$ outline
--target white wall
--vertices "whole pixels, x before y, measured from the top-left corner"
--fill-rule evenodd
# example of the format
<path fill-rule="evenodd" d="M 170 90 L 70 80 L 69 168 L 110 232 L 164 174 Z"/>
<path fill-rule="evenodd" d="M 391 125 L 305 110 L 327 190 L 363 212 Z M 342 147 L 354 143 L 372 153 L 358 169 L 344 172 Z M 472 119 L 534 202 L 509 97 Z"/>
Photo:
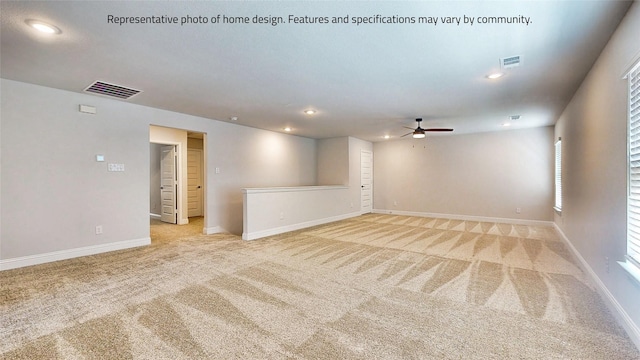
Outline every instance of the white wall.
<path fill-rule="evenodd" d="M 273 235 L 357 216 L 359 212 L 350 211 L 348 200 L 349 187 L 345 186 L 306 186 L 308 187 L 262 188 L 254 188 L 244 189 L 244 226 L 242 236 L 244 240 L 252 240 L 263 237 Z"/>
<path fill-rule="evenodd" d="M 317 175 L 319 186 L 308 187 L 272 188 L 249 188 L 244 190 L 244 213 L 245 222 L 243 232 L 243 239 L 249 240 L 355 216 L 361 213 L 360 198 L 361 194 L 360 183 L 360 162 L 361 150 L 372 151 L 372 143 L 351 137 L 342 137 L 318 140 L 317 149 Z"/>
<path fill-rule="evenodd" d="M 553 168 L 553 130 L 549 127 L 463 135 L 432 136 L 425 139 L 414 139 L 380 142 L 374 143 L 374 208 L 378 210 L 495 218 L 546 221 L 552 220 Z M 521 208 L 521 214 L 516 213 L 516 208 Z"/>
<path fill-rule="evenodd" d="M 316 185 L 316 144 L 315 140 L 224 123 L 219 123 L 213 138 L 207 137 L 207 167 L 210 176 L 207 180 L 208 208 L 219 220 L 218 222 L 222 228 L 235 234 L 242 234 L 242 217 L 243 209 L 241 188 Z M 220 169 L 220 174 L 213 173 L 216 167 Z"/>
<path fill-rule="evenodd" d="M 631 330 L 635 341 L 640 348 L 640 333 L 637 328 L 640 323 L 640 288 L 633 283 L 615 261 L 623 260 L 626 252 L 626 207 L 627 81 L 621 77 L 635 59 L 640 58 L 640 43 L 637 38 L 640 33 L 640 4 L 635 2 L 625 17 L 556 124 L 555 136 L 562 138 L 563 213 L 554 215 L 556 223 L 584 261 L 611 304 L 614 310 Z M 609 272 L 606 265 L 607 256 L 610 260 Z"/>
<path fill-rule="evenodd" d="M 149 237 L 148 203 L 149 165 L 148 122 L 142 121 L 122 106 L 106 106 L 106 100 L 2 79 L 1 109 L 2 115 L 2 224 L 2 260 L 122 241 L 133 241 Z M 83 114 L 78 111 L 78 104 L 98 105 L 98 115 Z M 107 172 L 107 163 L 125 163 L 125 172 Z M 97 162 L 95 154 L 104 154 L 106 162 Z M 95 234 L 96 225 L 103 225 L 104 234 Z"/>
<path fill-rule="evenodd" d="M 1 192 L 2 186 L 2 155 L 1 157 L 2 151 L 2 112 L 0 108 L 0 259 L 4 258 L 3 257 L 3 252 L 1 244 L 2 244 L 2 190 Z M 2 88 L 0 85 L 0 99 L 2 99 Z"/>
<path fill-rule="evenodd" d="M 2 198 L 1 261 L 16 258 L 149 237 L 149 126 L 154 125 L 184 129 L 206 133 L 207 169 L 220 168 L 220 174 L 209 173 L 207 179 L 207 218 L 205 227 L 211 231 L 228 230 L 240 235 L 242 228 L 242 188 L 254 187 L 316 185 L 316 140 L 266 131 L 142 106 L 92 95 L 64 91 L 2 79 L 1 108 Z M 125 163 L 125 172 L 106 172 L 107 162 Z M 97 106 L 97 115 L 90 115 L 77 112 L 79 104 Z M 100 163 L 95 161 L 95 154 L 104 154 L 107 161 Z M 103 235 L 95 235 L 95 225 L 103 225 Z"/>

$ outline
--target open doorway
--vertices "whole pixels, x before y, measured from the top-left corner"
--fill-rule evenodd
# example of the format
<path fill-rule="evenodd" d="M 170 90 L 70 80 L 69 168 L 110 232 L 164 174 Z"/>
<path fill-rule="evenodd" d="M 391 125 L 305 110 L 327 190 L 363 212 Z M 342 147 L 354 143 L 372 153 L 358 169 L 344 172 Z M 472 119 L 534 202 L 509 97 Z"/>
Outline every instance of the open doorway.
<path fill-rule="evenodd" d="M 205 166 L 206 162 L 205 141 L 206 135 L 198 132 L 155 126 L 150 126 L 150 234 L 152 241 L 166 241 L 182 237 L 202 234 L 205 227 L 206 208 L 204 204 L 206 195 Z"/>

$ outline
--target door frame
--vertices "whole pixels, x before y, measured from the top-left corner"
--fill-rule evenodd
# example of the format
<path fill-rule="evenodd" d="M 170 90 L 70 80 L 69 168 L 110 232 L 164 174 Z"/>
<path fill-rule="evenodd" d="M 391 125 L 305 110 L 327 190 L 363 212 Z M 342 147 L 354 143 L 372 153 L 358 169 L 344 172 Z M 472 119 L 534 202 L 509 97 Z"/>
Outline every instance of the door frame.
<path fill-rule="evenodd" d="M 181 159 L 182 145 L 180 142 L 162 141 L 148 141 L 154 144 L 175 146 L 176 160 L 177 192 L 176 190 L 177 214 L 177 225 L 181 225 L 188 224 L 188 216 L 185 221 L 182 215 L 185 210 L 182 204 L 183 196 L 186 196 L 184 189 L 185 185 L 182 180 L 182 163 Z"/>
<path fill-rule="evenodd" d="M 371 213 L 373 210 L 373 151 L 361 149 L 360 154 L 360 170 L 359 168 L 360 176 L 360 186 L 361 190 L 360 195 L 360 214 Z M 363 194 L 365 187 L 364 182 L 362 176 L 363 162 L 362 160 L 365 153 L 369 155 L 370 161 L 370 180 L 368 192 L 369 192 L 369 206 L 368 210 L 365 210 L 362 205 L 364 197 Z"/>
<path fill-rule="evenodd" d="M 204 219 L 203 234 L 210 234 L 223 231 L 218 227 L 208 227 L 208 221 L 209 212 L 208 207 L 209 197 L 214 188 L 209 185 L 208 163 L 209 159 L 208 152 L 209 147 L 208 142 L 208 132 L 195 129 L 190 129 L 182 127 L 175 127 L 153 123 L 149 124 L 149 129 L 154 128 L 164 128 L 178 130 L 186 132 L 198 133 L 202 134 L 203 145 L 202 152 L 203 194 L 203 215 Z M 183 199 L 186 199 L 187 193 L 186 184 L 186 180 L 183 181 L 182 173 L 186 176 L 186 167 L 183 169 L 181 157 L 183 150 L 185 153 L 185 166 L 186 164 L 186 153 L 188 146 L 187 141 L 183 144 L 179 141 L 173 141 L 169 139 L 158 139 L 149 137 L 147 143 L 170 145 L 177 145 L 178 160 L 180 164 L 178 171 L 178 224 L 189 224 L 188 217 L 182 219 L 183 212 L 188 215 L 188 201 L 186 206 L 183 206 Z M 149 216 L 147 211 L 145 216 Z M 150 163 L 147 164 L 150 168 Z"/>

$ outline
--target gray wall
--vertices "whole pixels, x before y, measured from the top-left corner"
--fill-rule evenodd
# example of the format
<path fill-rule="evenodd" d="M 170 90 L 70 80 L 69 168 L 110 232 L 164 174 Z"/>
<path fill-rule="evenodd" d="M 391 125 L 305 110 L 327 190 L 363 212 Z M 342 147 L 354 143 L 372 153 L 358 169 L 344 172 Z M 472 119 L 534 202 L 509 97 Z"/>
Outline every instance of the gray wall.
<path fill-rule="evenodd" d="M 556 124 L 555 137 L 562 137 L 563 153 L 563 207 L 562 214 L 555 214 L 555 221 L 617 303 L 625 310 L 637 328 L 640 323 L 640 290 L 614 261 L 623 260 L 626 253 L 626 234 L 627 98 L 627 81 L 621 78 L 634 60 L 640 58 L 640 43 L 637 38 L 640 33 L 640 5 L 636 2 L 631 8 Z M 611 260 L 608 272 L 605 256 Z"/>
<path fill-rule="evenodd" d="M 317 164 L 318 168 L 318 185 L 349 185 L 349 137 L 341 137 L 339 138 L 331 138 L 318 140 Z"/>
<path fill-rule="evenodd" d="M 432 136 L 425 139 L 414 139 L 380 142 L 374 143 L 374 209 L 429 213 L 544 221 L 552 221 L 553 165 L 553 130 L 549 127 L 504 131 L 466 135 Z M 516 208 L 521 208 L 521 214 L 516 213 Z"/>
<path fill-rule="evenodd" d="M 242 231 L 242 188 L 251 187 L 315 185 L 316 181 L 316 140 L 277 133 L 156 109 L 90 95 L 69 92 L 2 79 L 1 105 L 2 201 L 0 248 L 1 260 L 116 242 L 149 238 L 149 175 L 150 163 L 149 128 L 151 124 L 207 133 L 207 169 L 221 168 L 219 174 L 209 173 L 207 178 L 206 219 L 205 227 L 230 231 L 240 235 Z M 97 115 L 90 115 L 77 112 L 79 104 L 97 106 Z M 125 164 L 125 172 L 106 172 L 108 162 Z M 95 161 L 95 154 L 104 154 L 107 161 L 100 163 Z M 95 225 L 103 225 L 103 235 L 95 235 Z"/>
<path fill-rule="evenodd" d="M 338 138 L 334 138 L 318 140 L 318 151 L 317 155 L 318 171 L 318 185 L 344 185 L 349 186 L 348 198 L 351 211 L 359 211 L 361 204 L 360 200 L 361 194 L 360 181 L 361 171 L 360 158 L 362 150 L 373 151 L 373 143 L 352 137 L 342 137 Z"/>

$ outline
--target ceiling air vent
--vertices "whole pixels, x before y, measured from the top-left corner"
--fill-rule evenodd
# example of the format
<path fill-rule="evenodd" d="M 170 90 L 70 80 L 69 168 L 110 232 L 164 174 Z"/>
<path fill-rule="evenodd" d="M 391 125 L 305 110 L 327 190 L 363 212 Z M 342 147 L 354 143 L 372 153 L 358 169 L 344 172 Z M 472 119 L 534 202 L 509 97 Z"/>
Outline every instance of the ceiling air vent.
<path fill-rule="evenodd" d="M 521 65 L 521 56 L 510 56 L 512 57 L 501 58 L 500 61 L 502 70 L 503 69 L 507 69 L 517 67 Z"/>
<path fill-rule="evenodd" d="M 519 115 L 512 115 L 508 118 L 510 118 L 510 120 L 514 121 L 517 120 L 518 120 L 522 117 Z"/>
<path fill-rule="evenodd" d="M 141 90 L 138 90 L 99 81 L 97 81 L 85 89 L 86 93 L 87 92 L 98 94 L 121 99 L 128 99 L 132 97 L 141 92 Z"/>

